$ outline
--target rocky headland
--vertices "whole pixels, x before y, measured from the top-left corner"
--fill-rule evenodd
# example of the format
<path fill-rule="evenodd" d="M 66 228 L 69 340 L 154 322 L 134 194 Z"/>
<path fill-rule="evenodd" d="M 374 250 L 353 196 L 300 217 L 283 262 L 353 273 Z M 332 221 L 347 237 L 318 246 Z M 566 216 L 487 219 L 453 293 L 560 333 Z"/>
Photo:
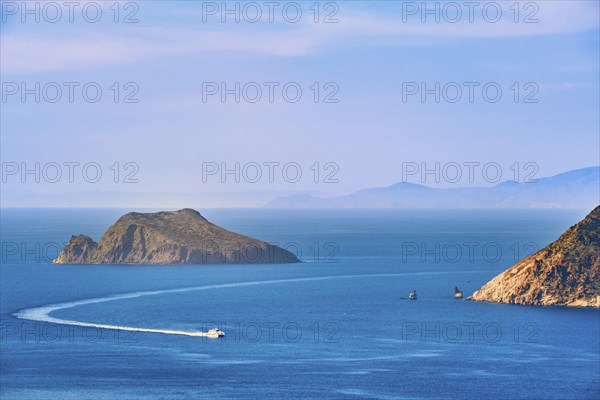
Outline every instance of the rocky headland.
<path fill-rule="evenodd" d="M 148 213 L 133 212 L 120 217 L 103 235 L 97 244 L 91 237 L 84 235 L 72 236 L 57 258 L 52 261 L 58 264 L 244 264 L 292 263 L 300 262 L 294 254 L 284 249 L 253 238 L 226 230 L 208 221 L 197 211 L 190 209 L 184 209 L 180 211 Z"/>
<path fill-rule="evenodd" d="M 598 206 L 581 221 L 570 228 L 555 241 L 534 254 L 524 259 L 497 276 L 472 295 L 471 299 L 477 301 L 530 305 L 561 306 L 600 307 L 600 206 Z"/>

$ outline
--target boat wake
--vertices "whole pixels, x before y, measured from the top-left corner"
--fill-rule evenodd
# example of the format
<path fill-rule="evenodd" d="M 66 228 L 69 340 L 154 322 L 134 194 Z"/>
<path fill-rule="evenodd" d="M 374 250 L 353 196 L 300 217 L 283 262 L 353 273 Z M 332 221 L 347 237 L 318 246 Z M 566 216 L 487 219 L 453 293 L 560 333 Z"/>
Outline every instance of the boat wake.
<path fill-rule="evenodd" d="M 94 298 L 62 303 L 21 310 L 13 315 L 20 319 L 57 324 L 113 330 L 119 330 L 189 336 L 215 337 L 208 332 L 172 330 L 173 329 L 160 329 L 92 323 L 58 318 L 49 315 L 53 312 L 78 306 L 157 295 L 216 289 L 274 284 L 342 279 L 365 278 L 372 277 L 376 278 L 383 277 L 444 274 L 448 272 L 422 272 L 418 273 L 363 274 L 359 275 L 346 275 L 300 278 L 230 283 L 173 289 L 149 291 L 142 291 L 99 298 Z"/>

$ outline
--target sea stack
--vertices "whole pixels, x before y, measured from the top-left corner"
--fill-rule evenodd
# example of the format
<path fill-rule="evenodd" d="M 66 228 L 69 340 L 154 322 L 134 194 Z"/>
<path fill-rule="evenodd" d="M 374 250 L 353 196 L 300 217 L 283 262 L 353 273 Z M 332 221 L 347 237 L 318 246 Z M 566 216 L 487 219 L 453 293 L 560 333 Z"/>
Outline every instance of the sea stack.
<path fill-rule="evenodd" d="M 600 206 L 598 206 L 580 222 L 570 228 L 555 241 L 536 253 L 522 260 L 496 277 L 472 295 L 471 300 L 512 304 L 558 306 L 600 307 Z"/>
<path fill-rule="evenodd" d="M 191 208 L 177 211 L 169 212 L 143 213 L 133 212 L 120 217 L 104 234 L 98 243 L 85 235 L 72 236 L 67 244 L 53 263 L 60 264 L 226 264 L 252 264 L 294 263 L 300 262 L 294 254 L 284 249 L 259 240 L 229 231 L 211 223 Z"/>

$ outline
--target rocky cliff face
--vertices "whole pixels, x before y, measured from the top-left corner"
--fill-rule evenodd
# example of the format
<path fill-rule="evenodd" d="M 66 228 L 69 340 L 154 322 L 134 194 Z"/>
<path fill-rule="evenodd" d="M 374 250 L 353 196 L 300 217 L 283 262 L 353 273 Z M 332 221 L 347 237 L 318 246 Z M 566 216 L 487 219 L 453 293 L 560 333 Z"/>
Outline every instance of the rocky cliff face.
<path fill-rule="evenodd" d="M 62 251 L 59 257 L 52 262 L 57 263 L 59 259 L 71 260 L 68 262 L 75 264 L 82 264 L 89 263 L 90 261 L 89 257 L 94 254 L 98 244 L 92 240 L 89 236 L 83 235 L 79 235 L 77 236 L 72 236 L 67 245 Z"/>
<path fill-rule="evenodd" d="M 580 222 L 570 228 L 557 240 L 539 251 L 516 264 L 496 277 L 472 295 L 472 300 L 516 304 L 541 305 L 584 306 L 600 307 L 600 205 Z"/>
<path fill-rule="evenodd" d="M 86 235 L 73 236 L 57 258 L 52 262 L 62 264 L 208 264 L 231 263 L 287 263 L 300 262 L 295 255 L 286 250 L 252 238 L 228 231 L 209 222 L 195 210 L 185 209 L 172 212 L 142 213 L 130 213 L 123 216 L 106 231 L 98 243 Z"/>

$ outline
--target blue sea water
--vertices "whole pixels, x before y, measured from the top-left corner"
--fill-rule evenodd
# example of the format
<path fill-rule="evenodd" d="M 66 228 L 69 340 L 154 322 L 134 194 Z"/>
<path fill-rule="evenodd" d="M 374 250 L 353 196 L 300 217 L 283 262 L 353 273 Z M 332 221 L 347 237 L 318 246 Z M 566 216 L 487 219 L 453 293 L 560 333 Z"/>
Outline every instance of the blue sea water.
<path fill-rule="evenodd" d="M 513 306 L 453 300 L 454 285 L 469 295 L 514 262 L 556 239 L 564 230 L 581 219 L 586 211 L 366 211 L 200 210 L 205 217 L 222 227 L 288 247 L 304 259 L 303 264 L 273 265 L 132 266 L 51 265 L 49 261 L 72 234 L 85 233 L 96 239 L 126 210 L 31 210 L 5 209 L 1 211 L 2 263 L 0 270 L 0 384 L 1 399 L 260 399 L 271 398 L 328 399 L 599 399 L 600 387 L 600 315 L 599 310 Z M 147 291 L 153 294 L 77 305 L 52 312 L 51 317 L 98 324 L 184 331 L 206 330 L 216 325 L 227 333 L 222 339 L 81 327 L 18 319 L 14 314 L 25 309 Z M 419 293 L 417 302 L 405 299 L 413 288 Z"/>

